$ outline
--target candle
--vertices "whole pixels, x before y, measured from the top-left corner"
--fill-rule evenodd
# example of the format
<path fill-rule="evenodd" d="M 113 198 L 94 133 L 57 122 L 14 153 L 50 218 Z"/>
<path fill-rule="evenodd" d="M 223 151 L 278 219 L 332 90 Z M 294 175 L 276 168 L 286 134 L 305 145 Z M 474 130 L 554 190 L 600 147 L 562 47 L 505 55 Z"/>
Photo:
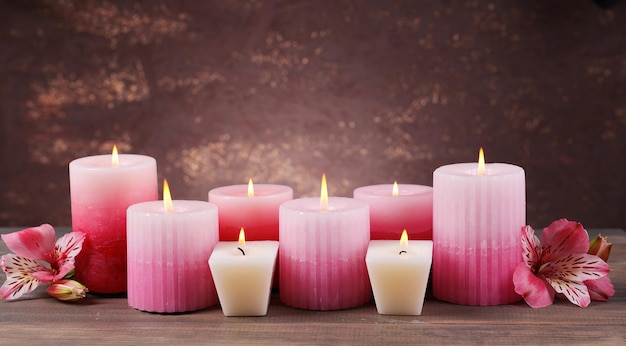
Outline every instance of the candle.
<path fill-rule="evenodd" d="M 252 184 L 251 178 L 248 185 L 234 185 L 221 187 L 213 189 L 208 193 L 208 201 L 218 206 L 219 219 L 220 241 L 236 241 L 241 227 L 245 228 L 248 240 L 278 240 L 279 224 L 279 207 L 283 202 L 293 199 L 293 191 L 291 187 L 271 184 Z"/>
<path fill-rule="evenodd" d="M 433 244 L 431 240 L 409 240 L 405 229 L 402 234 L 400 242 L 389 240 L 372 240 L 369 245 L 366 257 L 366 263 L 374 296 L 376 307 L 379 314 L 396 315 L 421 315 L 432 259 Z"/>
<path fill-rule="evenodd" d="M 454 164 L 440 167 L 434 171 L 433 228 L 434 252 L 433 257 L 433 292 L 436 298 L 457 304 L 486 306 L 512 303 L 519 300 L 520 296 L 515 293 L 512 279 L 515 268 L 521 261 L 521 249 L 520 230 L 525 224 L 525 176 L 523 168 L 510 164 L 494 163 L 485 165 L 481 150 L 479 165 L 472 163 Z"/>
<path fill-rule="evenodd" d="M 280 208 L 280 228 L 279 263 L 281 272 L 279 292 L 281 301 L 290 306 L 310 310 L 335 310 L 349 308 L 363 304 L 371 299 L 371 294 L 365 261 L 365 257 L 369 240 L 369 216 L 367 203 L 349 198 L 335 197 L 328 197 L 325 180 L 323 176 L 321 198 L 302 198 L 283 203 Z"/>
<path fill-rule="evenodd" d="M 355 199 L 366 201 L 370 207 L 370 232 L 372 240 L 399 239 L 403 229 L 407 230 L 409 237 L 416 240 L 432 240 L 432 187 L 412 184 L 398 184 L 394 181 L 394 184 L 383 184 L 360 187 L 354 190 L 353 195 Z"/>
<path fill-rule="evenodd" d="M 129 206 L 139 202 L 157 200 L 158 194 L 156 161 L 152 157 L 128 154 L 118 155 L 116 147 L 112 155 L 102 155 L 80 158 L 72 161 L 69 166 L 72 224 L 73 231 L 85 232 L 86 238 L 82 250 L 76 259 L 76 278 L 89 288 L 90 292 L 109 294 L 126 292 L 127 267 L 126 258 L 126 211 Z"/>
<path fill-rule="evenodd" d="M 166 182 L 164 182 L 164 201 L 154 201 L 135 204 L 128 208 L 128 304 L 135 309 L 152 312 L 168 313 L 198 310 L 217 304 L 218 300 L 210 270 L 206 263 L 218 241 L 218 215 L 216 205 L 203 201 L 171 200 Z"/>
<path fill-rule="evenodd" d="M 209 264 L 213 277 L 222 310 L 225 316 L 263 316 L 267 314 L 271 289 L 272 277 L 279 245 L 277 241 L 245 241 L 245 233 L 242 227 L 239 242 L 223 241 L 218 243 L 210 257 Z"/>

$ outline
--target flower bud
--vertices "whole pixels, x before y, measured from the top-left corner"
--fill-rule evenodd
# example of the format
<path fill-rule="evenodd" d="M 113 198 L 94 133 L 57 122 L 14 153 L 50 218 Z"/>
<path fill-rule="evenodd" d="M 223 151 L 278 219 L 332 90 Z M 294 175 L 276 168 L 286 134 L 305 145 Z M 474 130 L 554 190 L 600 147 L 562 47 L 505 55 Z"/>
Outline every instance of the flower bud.
<path fill-rule="evenodd" d="M 612 243 L 608 242 L 606 237 L 602 237 L 601 235 L 597 235 L 591 242 L 589 247 L 588 254 L 596 255 L 606 262 L 607 262 L 611 251 Z"/>
<path fill-rule="evenodd" d="M 80 300 L 86 296 L 88 289 L 83 285 L 79 282 L 74 280 L 60 280 L 48 286 L 47 290 L 48 294 L 60 300 L 68 302 L 75 302 Z"/>

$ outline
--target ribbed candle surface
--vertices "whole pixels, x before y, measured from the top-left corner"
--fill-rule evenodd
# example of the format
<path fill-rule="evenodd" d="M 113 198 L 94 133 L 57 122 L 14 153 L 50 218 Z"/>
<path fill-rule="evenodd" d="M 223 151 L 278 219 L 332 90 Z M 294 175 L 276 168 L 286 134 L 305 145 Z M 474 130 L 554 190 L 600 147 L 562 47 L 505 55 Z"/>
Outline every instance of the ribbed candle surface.
<path fill-rule="evenodd" d="M 128 244 L 128 302 L 131 307 L 145 311 L 166 313 L 192 311 L 215 305 L 218 301 L 214 284 L 207 262 L 219 238 L 217 207 L 211 203 L 200 201 L 185 201 L 173 200 L 174 211 L 169 213 L 165 212 L 162 201 L 139 203 L 128 208 L 127 240 Z"/>
<path fill-rule="evenodd" d="M 367 203 L 349 198 L 329 197 L 328 211 L 320 211 L 320 198 L 302 198 L 283 203 L 280 208 L 280 228 L 279 261 L 281 270 L 280 283 L 280 299 L 286 304 L 293 307 L 311 310 L 335 310 L 355 307 L 365 303 L 371 299 L 371 291 L 365 262 L 365 258 L 369 242 L 369 208 Z"/>
<path fill-rule="evenodd" d="M 487 164 L 487 174 L 481 176 L 476 174 L 477 163 L 460 163 L 441 167 L 434 171 L 433 184 L 434 193 L 433 200 L 433 293 L 438 299 L 457 304 L 486 306 L 514 303 L 522 298 L 514 292 L 512 276 L 516 266 L 521 262 L 521 229 L 525 224 L 525 174 L 522 168 L 514 165 L 497 163 Z"/>
<path fill-rule="evenodd" d="M 156 159 L 142 155 L 125 154 L 119 156 L 119 165 L 112 166 L 112 155 L 99 155 L 80 158 L 72 161 L 69 166 L 71 200 L 72 230 L 86 233 L 86 238 L 82 250 L 76 259 L 76 278 L 93 292 L 106 294 L 126 292 L 127 267 L 126 258 L 126 211 L 130 205 L 141 202 L 157 200 L 158 194 Z"/>

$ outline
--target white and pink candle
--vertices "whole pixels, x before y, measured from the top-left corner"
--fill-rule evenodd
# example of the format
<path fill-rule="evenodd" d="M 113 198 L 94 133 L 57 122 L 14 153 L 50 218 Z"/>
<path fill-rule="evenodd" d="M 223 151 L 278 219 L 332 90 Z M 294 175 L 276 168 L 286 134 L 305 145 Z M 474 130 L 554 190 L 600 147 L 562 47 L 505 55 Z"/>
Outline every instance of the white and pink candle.
<path fill-rule="evenodd" d="M 371 292 L 365 260 L 370 237 L 369 228 L 369 207 L 367 203 L 350 198 L 327 197 L 325 178 L 323 178 L 321 198 L 302 198 L 283 203 L 280 208 L 280 242 L 279 246 L 280 284 L 279 292 L 281 301 L 290 306 L 310 310 L 338 310 L 359 306 L 371 300 Z"/>
<path fill-rule="evenodd" d="M 82 250 L 76 259 L 76 278 L 94 293 L 111 294 L 126 292 L 127 267 L 126 258 L 126 210 L 130 205 L 140 202 L 156 200 L 158 196 L 157 168 L 155 159 L 149 156 L 128 154 L 118 155 L 116 148 L 111 155 L 101 155 L 85 157 L 74 160 L 69 164 L 72 224 L 72 230 L 86 233 L 86 238 Z"/>
<path fill-rule="evenodd" d="M 433 194 L 432 187 L 428 186 L 409 184 L 383 184 L 360 187 L 354 190 L 353 195 L 355 199 L 367 202 L 370 207 L 370 232 L 372 240 L 384 240 L 399 239 L 404 229 L 412 240 L 432 240 L 432 198 Z"/>
<path fill-rule="evenodd" d="M 464 163 L 442 166 L 434 171 L 433 222 L 433 294 L 438 299 L 457 304 L 483 306 L 514 303 L 521 297 L 515 293 L 512 279 L 515 268 L 521 261 L 521 249 L 520 230 L 525 224 L 525 174 L 522 168 L 511 164 L 493 163 L 485 165 L 481 149 L 479 163 Z"/>
<path fill-rule="evenodd" d="M 245 229 L 248 240 L 278 240 L 279 230 L 279 207 L 283 202 L 293 199 L 293 189 L 288 186 L 272 184 L 253 184 L 251 179 L 247 185 L 243 184 L 220 187 L 211 190 L 208 194 L 208 201 L 218 206 L 220 237 L 220 241 L 237 241 L 240 229 Z"/>
<path fill-rule="evenodd" d="M 218 299 L 212 276 L 207 261 L 218 241 L 218 214 L 216 206 L 205 201 L 170 200 L 169 189 L 164 186 L 164 201 L 145 202 L 132 205 L 128 209 L 128 305 L 136 309 L 149 312 L 168 313 L 182 312 L 198 310 L 217 304 Z"/>

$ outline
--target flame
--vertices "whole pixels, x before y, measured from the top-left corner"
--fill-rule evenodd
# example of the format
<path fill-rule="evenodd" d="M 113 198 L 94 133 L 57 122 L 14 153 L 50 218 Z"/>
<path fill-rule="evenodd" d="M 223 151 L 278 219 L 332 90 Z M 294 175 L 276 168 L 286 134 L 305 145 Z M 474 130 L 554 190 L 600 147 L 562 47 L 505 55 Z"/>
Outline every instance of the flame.
<path fill-rule="evenodd" d="M 392 196 L 394 196 L 394 197 L 399 195 L 399 191 L 397 181 L 394 181 L 394 182 L 392 190 Z"/>
<path fill-rule="evenodd" d="M 406 229 L 404 229 L 401 235 L 400 240 L 400 253 L 405 252 L 405 253 L 408 252 L 408 235 Z"/>
<path fill-rule="evenodd" d="M 481 176 L 486 175 L 486 169 L 485 165 L 484 152 L 482 146 L 479 151 L 479 157 L 478 162 L 477 175 Z"/>
<path fill-rule="evenodd" d="M 166 212 L 169 213 L 173 212 L 174 210 L 173 204 L 169 187 L 168 183 L 166 179 L 164 179 L 163 188 L 163 195 L 164 207 Z"/>
<path fill-rule="evenodd" d="M 247 193 L 248 197 L 254 197 L 254 191 L 253 182 L 251 178 L 250 177 L 248 184 L 248 188 Z"/>
<path fill-rule="evenodd" d="M 240 246 L 241 247 L 245 247 L 245 232 L 243 227 L 240 229 L 238 241 Z"/>
<path fill-rule="evenodd" d="M 322 179 L 321 185 L 320 202 L 320 208 L 323 212 L 328 210 L 328 193 L 326 179 L 325 174 L 323 174 Z"/>
<path fill-rule="evenodd" d="M 118 150 L 116 146 L 117 145 L 114 145 L 112 151 L 112 167 L 118 167 L 119 165 L 119 159 Z"/>

